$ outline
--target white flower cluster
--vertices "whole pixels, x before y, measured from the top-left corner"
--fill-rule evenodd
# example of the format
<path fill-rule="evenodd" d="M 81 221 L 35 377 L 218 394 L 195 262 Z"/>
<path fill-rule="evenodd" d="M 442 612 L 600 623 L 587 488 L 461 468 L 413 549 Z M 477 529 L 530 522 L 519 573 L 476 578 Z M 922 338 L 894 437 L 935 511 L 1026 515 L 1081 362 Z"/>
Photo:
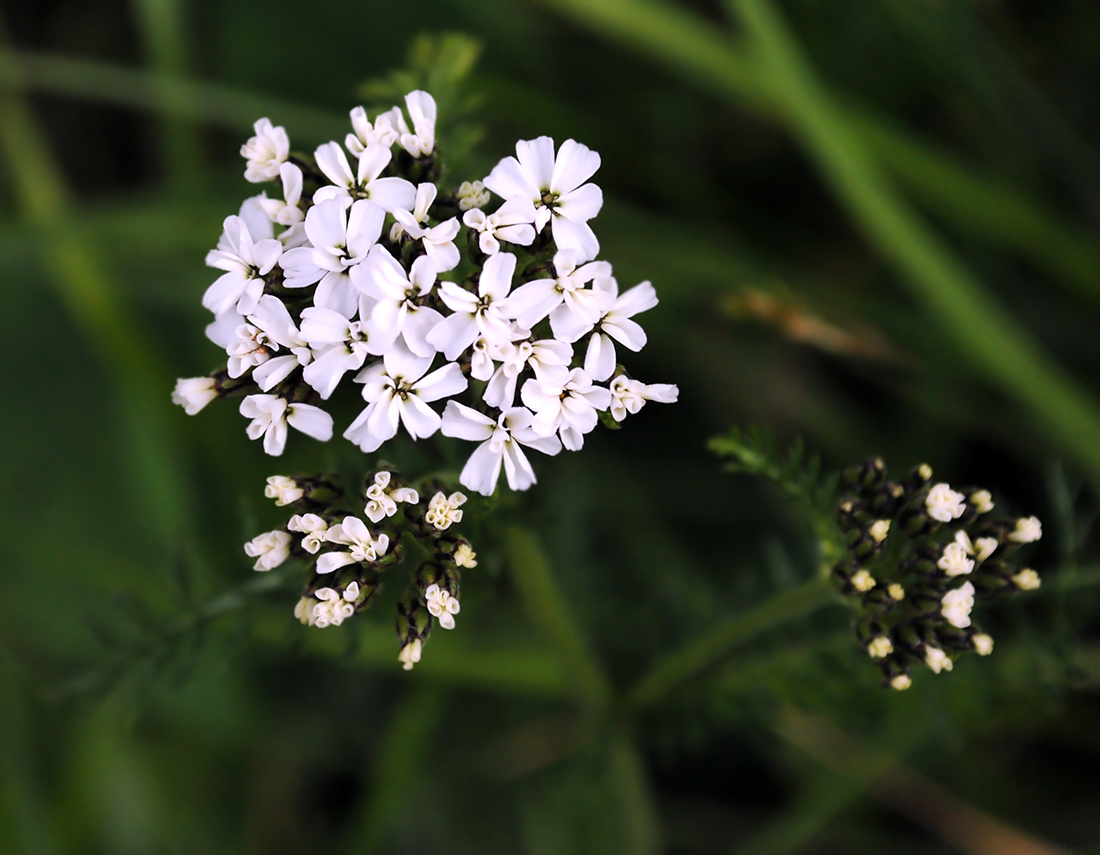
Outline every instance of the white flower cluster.
<path fill-rule="evenodd" d="M 604 411 L 618 422 L 650 401 L 674 402 L 679 394 L 675 385 L 646 385 L 623 373 L 615 347 L 639 352 L 647 336 L 634 317 L 658 304 L 653 286 L 646 281 L 621 293 L 609 262 L 596 259 L 600 245 L 589 223 L 602 209 L 602 190 L 589 181 L 600 165 L 599 154 L 571 139 L 556 149 L 549 136 L 522 142 L 484 178 L 446 192 L 434 184 L 436 104 L 429 94 L 418 90 L 371 122 L 362 107 L 351 111 L 352 134 L 316 148 L 313 163 L 292 156 L 286 132 L 263 118 L 242 150 L 248 181 L 280 181 L 282 198 L 253 197 L 224 222 L 224 233 L 206 263 L 223 271 L 202 299 L 215 318 L 206 335 L 226 350 L 225 382 L 214 377 L 179 380 L 172 399 L 194 414 L 225 389 L 245 395 L 239 411 L 251 420 L 247 431 L 271 456 L 283 453 L 289 427 L 326 442 L 333 433 L 333 418 L 318 405 L 335 394 L 345 376 L 357 384 L 365 406 L 342 434 L 365 452 L 373 452 L 403 428 L 414 440 L 441 434 L 478 444 L 459 477 L 465 488 L 490 495 L 503 471 L 511 489 L 524 490 L 536 481 L 528 450 L 554 455 L 564 448 L 577 451 Z M 374 514 L 398 498 L 374 498 Z M 486 211 L 492 192 L 502 201 L 495 211 Z"/>

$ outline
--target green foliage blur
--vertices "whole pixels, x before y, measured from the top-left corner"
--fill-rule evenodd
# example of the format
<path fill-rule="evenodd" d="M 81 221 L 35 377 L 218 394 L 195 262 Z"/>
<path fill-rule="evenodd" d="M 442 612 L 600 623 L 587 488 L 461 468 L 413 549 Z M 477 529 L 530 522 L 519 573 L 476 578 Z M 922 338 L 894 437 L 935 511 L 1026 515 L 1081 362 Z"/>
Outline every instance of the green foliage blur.
<path fill-rule="evenodd" d="M 0 26 L 0 263 L 4 272 L 3 569 L 0 573 L 0 853 L 23 853 L 989 853 L 1095 851 L 1100 844 L 1100 567 L 1092 525 L 1100 479 L 1100 12 L 1087 0 L 1048 4 L 985 0 L 691 0 L 422 1 L 415 4 L 236 0 L 44 0 L 4 5 Z M 449 181 L 480 178 L 522 138 L 576 138 L 599 152 L 606 205 L 594 225 L 621 284 L 653 280 L 662 304 L 643 318 L 650 344 L 630 365 L 643 381 L 679 384 L 680 404 L 648 406 L 619 430 L 593 433 L 582 452 L 542 461 L 536 488 L 468 531 L 481 563 L 467 574 L 457 631 L 434 634 L 414 672 L 400 670 L 391 612 L 381 603 L 338 629 L 304 629 L 290 615 L 299 594 L 290 573 L 254 574 L 240 544 L 282 520 L 262 492 L 266 475 L 332 466 L 339 451 L 296 437 L 279 463 L 266 459 L 229 401 L 189 418 L 168 400 L 174 379 L 214 369 L 219 351 L 203 337 L 204 255 L 248 194 L 238 149 L 259 116 L 285 125 L 297 150 L 345 135 L 351 106 L 392 102 L 416 85 L 437 95 Z M 754 423 L 819 455 L 827 472 L 878 453 L 898 473 L 926 460 L 941 480 L 989 487 L 1003 512 L 1041 516 L 1040 591 L 979 613 L 998 645 L 990 658 L 964 657 L 951 674 L 917 673 L 909 692 L 888 692 L 853 639 L 849 613 L 822 585 L 816 530 L 799 503 L 766 479 L 726 473 L 707 440 Z"/>

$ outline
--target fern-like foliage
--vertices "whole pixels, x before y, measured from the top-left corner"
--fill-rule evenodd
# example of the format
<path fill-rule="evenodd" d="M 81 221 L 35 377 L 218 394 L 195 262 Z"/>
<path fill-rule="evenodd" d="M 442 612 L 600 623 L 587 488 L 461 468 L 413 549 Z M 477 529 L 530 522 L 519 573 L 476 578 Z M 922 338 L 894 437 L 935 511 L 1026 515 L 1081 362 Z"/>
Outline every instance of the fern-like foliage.
<path fill-rule="evenodd" d="M 773 434 L 756 426 L 745 432 L 735 426 L 728 434 L 712 438 L 708 444 L 710 450 L 725 460 L 725 470 L 764 477 L 802 505 L 806 511 L 819 544 L 823 572 L 827 572 L 844 551 L 843 537 L 835 521 L 835 512 L 839 482 L 839 473 L 823 474 L 820 457 L 816 454 L 808 454 L 800 437 L 784 452 L 780 451 Z"/>

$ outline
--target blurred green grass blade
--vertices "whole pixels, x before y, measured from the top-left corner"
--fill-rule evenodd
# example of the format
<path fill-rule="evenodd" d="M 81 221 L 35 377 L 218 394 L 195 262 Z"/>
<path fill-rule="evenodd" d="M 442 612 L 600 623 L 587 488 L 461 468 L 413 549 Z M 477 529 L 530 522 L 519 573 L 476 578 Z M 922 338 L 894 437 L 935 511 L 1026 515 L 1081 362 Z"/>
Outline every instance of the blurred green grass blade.
<path fill-rule="evenodd" d="M 187 62 L 186 29 L 182 7 L 178 0 L 132 0 L 131 4 L 145 47 L 146 59 L 158 75 L 157 89 L 163 89 L 163 80 L 187 78 Z M 185 116 L 163 115 L 160 128 L 161 143 L 159 147 L 164 155 L 171 185 L 175 192 L 187 195 L 200 193 L 205 177 L 201 156 L 200 138 L 194 121 Z"/>
<path fill-rule="evenodd" d="M 829 579 L 819 577 L 774 596 L 757 606 L 734 616 L 675 651 L 658 659 L 651 669 L 626 695 L 625 704 L 628 709 L 640 709 L 653 705 L 669 695 L 674 689 L 716 664 L 737 646 L 771 629 L 802 617 L 828 605 L 835 599 Z"/>
<path fill-rule="evenodd" d="M 611 689 L 594 654 L 589 647 L 580 626 L 561 593 L 553 576 L 553 571 L 545 554 L 532 533 L 513 525 L 505 533 L 505 549 L 517 589 L 532 622 L 545 638 L 553 644 L 565 665 L 580 700 L 589 710 L 598 711 L 606 708 L 611 696 Z"/>
<path fill-rule="evenodd" d="M 951 336 L 956 346 L 984 375 L 1025 406 L 1050 437 L 1095 471 L 1100 471 L 1100 412 L 1095 401 L 1042 352 L 1025 329 L 1006 313 L 943 244 L 900 200 L 805 64 L 784 24 L 765 0 L 731 0 L 770 73 L 769 89 L 783 107 L 785 121 L 815 160 L 841 202 L 872 244 L 897 268 L 915 296 Z"/>
<path fill-rule="evenodd" d="M 167 405 L 172 376 L 156 352 L 139 333 L 140 325 L 117 300 L 117 287 L 106 272 L 91 242 L 87 240 L 69 213 L 73 207 L 60 172 L 50 156 L 47 140 L 21 96 L 13 89 L 0 89 L 0 147 L 16 192 L 22 217 L 35 229 L 44 252 L 42 261 L 51 275 L 57 295 L 75 327 L 84 333 L 116 382 L 120 422 L 126 434 L 125 455 L 136 495 L 144 498 L 133 505 L 148 510 L 165 539 L 187 527 L 188 509 L 185 482 L 180 473 L 168 417 L 173 408 Z"/>
<path fill-rule="evenodd" d="M 612 738 L 609 750 L 609 782 L 617 798 L 622 824 L 619 852 L 623 855 L 654 855 L 662 851 L 661 834 L 658 813 L 652 797 L 643 759 L 636 747 L 624 733 Z"/>
<path fill-rule="evenodd" d="M 0 48 L 0 86 L 13 86 L 195 120 L 250 132 L 254 120 L 267 115 L 274 123 L 286 125 L 292 136 L 299 134 L 311 140 L 342 137 L 350 124 L 346 117 L 280 99 L 215 84 L 201 83 L 95 61 L 77 60 L 61 56 Z"/>
<path fill-rule="evenodd" d="M 935 153 L 926 145 L 916 143 L 906 134 L 871 116 L 853 109 L 843 111 L 847 121 L 855 125 L 863 139 L 891 172 L 916 196 L 964 231 L 994 240 L 1051 271 L 1075 288 L 1079 295 L 1093 301 L 1100 301 L 1100 244 L 1088 234 L 1065 223 L 1059 223 L 1012 188 L 989 178 L 979 178 L 953 161 L 948 153 Z"/>
<path fill-rule="evenodd" d="M 421 686 L 408 692 L 394 708 L 389 726 L 380 736 L 381 754 L 370 769 L 370 784 L 366 791 L 367 796 L 339 851 L 367 854 L 392 851 L 388 846 L 400 840 L 400 829 L 407 823 L 416 820 L 419 799 L 424 796 L 424 779 L 433 772 L 430 763 L 433 745 L 432 736 L 440 725 L 442 704 L 438 690 Z"/>
<path fill-rule="evenodd" d="M 880 157 L 884 166 L 897 173 L 917 195 L 971 233 L 1004 243 L 1056 274 L 1092 300 L 1100 299 L 1100 274 L 1096 271 L 1100 253 L 1090 236 L 1068 226 L 1014 189 L 974 175 L 929 147 L 892 128 L 889 122 L 858 106 L 850 104 L 843 107 L 844 120 L 858 128 L 870 152 Z M 727 33 L 687 11 L 655 0 L 602 0 L 597 4 L 580 0 L 541 0 L 542 4 L 592 30 L 630 47 L 719 97 L 736 99 L 736 105 L 775 118 L 781 114 L 783 106 L 763 82 L 763 71 L 738 49 Z"/>

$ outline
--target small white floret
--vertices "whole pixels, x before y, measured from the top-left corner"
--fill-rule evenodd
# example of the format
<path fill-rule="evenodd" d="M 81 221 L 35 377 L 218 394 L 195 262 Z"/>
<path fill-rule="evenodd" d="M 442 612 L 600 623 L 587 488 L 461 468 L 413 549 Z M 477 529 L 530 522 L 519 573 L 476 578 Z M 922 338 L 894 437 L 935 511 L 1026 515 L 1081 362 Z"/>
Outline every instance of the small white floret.
<path fill-rule="evenodd" d="M 978 514 L 988 513 L 994 509 L 994 505 L 991 494 L 988 490 L 979 490 L 971 494 L 969 501 L 975 508 Z"/>
<path fill-rule="evenodd" d="M 426 589 L 424 594 L 428 611 L 437 618 L 441 626 L 446 629 L 453 629 L 455 625 L 454 615 L 459 613 L 460 607 L 459 601 L 437 585 L 433 584 Z"/>
<path fill-rule="evenodd" d="M 868 654 L 873 658 L 884 658 L 893 652 L 894 648 L 890 638 L 886 636 L 877 636 L 868 643 L 867 650 Z"/>
<path fill-rule="evenodd" d="M 1031 569 L 1024 569 L 1012 577 L 1012 581 L 1016 585 L 1018 589 L 1026 591 L 1038 589 L 1041 584 L 1041 579 L 1035 570 Z"/>
<path fill-rule="evenodd" d="M 472 568 L 477 567 L 476 554 L 472 549 L 469 544 L 461 543 L 456 549 L 453 557 L 456 565 L 460 567 Z"/>
<path fill-rule="evenodd" d="M 870 536 L 874 539 L 876 543 L 882 543 L 886 538 L 890 528 L 891 520 L 878 520 L 871 525 L 868 530 Z"/>
<path fill-rule="evenodd" d="M 275 500 L 276 506 L 282 507 L 293 503 L 301 498 L 304 494 L 303 488 L 299 486 L 295 480 L 286 476 L 276 475 L 267 478 L 267 485 L 265 489 L 265 497 Z"/>
<path fill-rule="evenodd" d="M 941 600 L 941 614 L 950 624 L 958 628 L 967 628 L 971 625 L 970 614 L 974 604 L 975 589 L 972 583 L 966 582 L 962 587 L 946 592 Z"/>
<path fill-rule="evenodd" d="M 182 378 L 178 380 L 172 394 L 172 402 L 183 407 L 187 415 L 195 415 L 218 396 L 213 378 L 207 377 L 197 377 L 195 378 Z"/>
<path fill-rule="evenodd" d="M 876 586 L 877 580 L 865 569 L 861 569 L 852 575 L 850 582 L 855 589 L 860 592 L 868 592 Z"/>
<path fill-rule="evenodd" d="M 911 677 L 907 674 L 899 674 L 892 678 L 890 682 L 891 688 L 900 691 L 908 690 L 911 687 L 912 683 Z"/>
<path fill-rule="evenodd" d="M 948 484 L 941 483 L 933 486 L 929 492 L 925 503 L 927 511 L 930 517 L 940 522 L 949 522 L 962 516 L 965 511 L 965 498 L 962 494 L 952 490 Z"/>
<path fill-rule="evenodd" d="M 992 637 L 987 634 L 979 633 L 972 638 L 972 643 L 975 650 L 980 656 L 987 656 L 992 653 L 994 645 L 994 641 Z"/>
<path fill-rule="evenodd" d="M 257 571 L 268 571 L 282 564 L 290 555 L 291 536 L 286 531 L 276 530 L 260 534 L 244 545 L 246 556 L 257 558 L 253 569 Z"/>
<path fill-rule="evenodd" d="M 944 670 L 949 671 L 953 669 L 953 662 L 942 649 L 930 646 L 926 646 L 925 651 L 925 662 L 932 671 L 937 674 Z"/>
<path fill-rule="evenodd" d="M 437 530 L 442 531 L 461 521 L 464 513 L 460 508 L 468 499 L 464 494 L 457 491 L 447 496 L 442 492 L 437 492 L 431 499 L 424 519 Z"/>
<path fill-rule="evenodd" d="M 1022 518 L 1017 520 L 1015 530 L 1008 535 L 1008 539 L 1021 544 L 1038 541 L 1042 535 L 1041 523 L 1037 517 L 1033 516 L 1028 518 Z"/>
<path fill-rule="evenodd" d="M 399 654 L 399 660 L 402 664 L 404 671 L 412 670 L 413 666 L 420 661 L 422 652 L 422 642 L 419 638 L 415 638 L 411 641 L 403 646 Z"/>
<path fill-rule="evenodd" d="M 311 514 L 295 515 L 291 517 L 287 524 L 288 530 L 298 533 L 303 534 L 302 546 L 305 551 L 311 554 L 317 554 L 325 540 L 325 534 L 328 528 L 327 522 L 317 514 Z"/>
<path fill-rule="evenodd" d="M 245 175 L 246 180 L 255 183 L 273 180 L 279 176 L 280 166 L 287 160 L 290 150 L 289 138 L 283 126 L 273 126 L 269 119 L 261 118 L 254 123 L 255 135 L 242 145 L 241 154 L 247 161 Z"/>

